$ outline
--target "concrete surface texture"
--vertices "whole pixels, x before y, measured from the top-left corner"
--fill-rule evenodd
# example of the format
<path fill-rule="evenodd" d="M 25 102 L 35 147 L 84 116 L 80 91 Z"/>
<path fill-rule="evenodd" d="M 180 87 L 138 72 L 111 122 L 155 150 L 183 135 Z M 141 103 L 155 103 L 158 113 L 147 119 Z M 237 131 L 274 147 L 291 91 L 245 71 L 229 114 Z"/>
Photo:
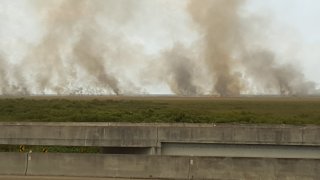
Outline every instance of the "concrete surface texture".
<path fill-rule="evenodd" d="M 32 154 L 29 163 L 27 175 L 40 175 L 63 176 L 85 176 L 89 177 L 93 176 L 98 177 L 114 177 L 137 178 L 169 178 L 171 177 L 179 179 L 185 178 L 188 168 L 189 163 L 188 158 L 179 157 L 157 156 L 145 156 L 123 155 L 97 155 L 86 154 L 88 155 L 80 154 L 50 154 Z"/>
<path fill-rule="evenodd" d="M 141 124 L 119 123 L 0 123 L 0 144 L 14 144 L 37 145 L 55 145 L 78 146 L 125 147 L 160 147 L 162 143 L 168 142 L 209 143 L 242 144 L 264 144 L 287 145 L 303 145 L 320 146 L 320 126 L 302 126 L 280 125 L 243 125 L 213 124 Z"/>
<path fill-rule="evenodd" d="M 114 180 L 115 178 L 104 178 L 86 177 L 72 177 L 54 176 L 1 176 L 0 174 L 0 180 Z M 131 180 L 128 178 L 117 178 L 115 179 L 118 180 Z M 156 179 L 151 179 L 154 180 L 158 180 Z"/>
<path fill-rule="evenodd" d="M 28 162 L 26 172 L 26 176 L 62 176 L 94 177 L 117 178 L 159 179 L 241 179 L 245 180 L 250 179 L 305 179 L 317 180 L 320 179 L 320 159 L 286 159 L 264 158 L 237 158 L 209 157 L 163 156 L 131 155 L 112 155 L 84 154 L 43 154 L 29 154 Z M 12 158 L 12 164 L 24 164 L 25 162 L 17 158 Z M 7 170 L 11 171 L 12 166 L 4 167 L 0 170 L 0 174 Z M 12 156 L 20 156 L 20 153 L 12 153 Z M 12 175 L 16 175 L 14 172 Z"/>
<path fill-rule="evenodd" d="M 191 156 L 203 156 L 226 157 L 253 157 L 276 158 L 289 158 L 312 159 L 320 159 L 320 146 L 305 146 L 271 145 L 233 144 L 203 144 L 183 143 L 164 143 L 161 147 L 161 155 L 168 155 Z"/>
<path fill-rule="evenodd" d="M 1 152 L 0 155 L 0 174 L 3 175 L 25 175 L 27 167 L 27 154 L 25 153 L 7 153 Z"/>

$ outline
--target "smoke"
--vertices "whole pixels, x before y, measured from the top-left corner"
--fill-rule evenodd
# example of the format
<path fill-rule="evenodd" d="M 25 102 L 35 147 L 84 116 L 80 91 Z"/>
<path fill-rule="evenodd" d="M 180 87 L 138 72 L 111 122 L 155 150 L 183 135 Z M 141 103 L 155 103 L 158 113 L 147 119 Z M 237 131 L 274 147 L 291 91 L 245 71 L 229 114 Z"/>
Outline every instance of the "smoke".
<path fill-rule="evenodd" d="M 24 95 L 29 94 L 28 90 L 27 90 L 25 85 L 21 86 L 20 83 L 24 83 L 25 82 L 23 77 L 17 69 L 11 66 L 0 56 L 0 93 L 3 94 L 15 94 Z M 9 76 L 12 76 L 12 81 L 9 81 Z"/>
<path fill-rule="evenodd" d="M 303 74 L 294 65 L 290 64 L 284 64 L 280 65 L 276 63 L 276 59 L 275 55 L 271 52 L 266 50 L 257 50 L 243 58 L 245 67 L 246 67 L 246 71 L 247 75 L 253 78 L 254 82 L 262 87 L 266 91 L 272 92 L 274 90 L 278 90 L 277 94 L 286 95 L 304 95 L 314 93 L 315 89 L 315 83 L 306 80 Z"/>
<path fill-rule="evenodd" d="M 5 94 L 6 92 L 6 87 L 8 87 L 7 77 L 6 76 L 6 72 L 4 68 L 4 67 L 8 67 L 6 65 L 6 63 L 0 55 L 0 81 L 1 93 Z"/>
<path fill-rule="evenodd" d="M 236 63 L 232 56 L 238 45 L 241 44 L 241 31 L 240 33 L 241 24 L 238 13 L 239 6 L 245 1 L 239 0 L 202 0 L 204 1 L 191 0 L 189 6 L 189 10 L 195 22 L 197 22 L 200 27 L 200 31 L 204 39 L 204 57 L 212 77 L 215 81 L 214 87 L 214 91 L 223 96 L 230 96 L 239 95 L 241 90 L 238 76 L 233 73 L 233 65 Z"/>
<path fill-rule="evenodd" d="M 59 2 L 52 6 L 54 8 L 43 7 L 47 9 L 45 16 L 45 27 L 49 30 L 39 45 L 31 50 L 32 53 L 27 64 L 36 64 L 40 65 L 39 70 L 41 73 L 36 78 L 40 90 L 43 91 L 47 88 L 54 89 L 55 92 L 60 93 L 60 88 L 66 86 L 68 82 L 64 77 L 73 76 L 67 71 L 74 70 L 71 66 L 76 66 L 86 72 L 88 76 L 87 78 L 93 77 L 96 82 L 102 85 L 103 88 L 111 89 L 114 94 L 119 94 L 119 90 L 117 81 L 115 77 L 107 72 L 107 68 L 105 66 L 106 57 L 103 56 L 108 49 L 104 44 L 97 41 L 100 36 L 96 29 L 100 28 L 96 21 L 97 15 L 102 11 L 101 7 L 110 5 L 111 1 L 68 0 Z M 68 60 L 63 59 L 63 50 L 69 48 Z M 53 83 L 52 80 L 52 76 L 59 77 L 57 81 L 58 86 L 50 87 Z M 70 64 L 65 64 L 66 62 Z"/>
<path fill-rule="evenodd" d="M 116 77 L 113 71 L 118 66 L 122 66 L 126 63 L 130 64 L 130 60 L 121 65 L 121 59 L 135 58 L 133 57 L 121 57 L 116 54 L 131 54 L 127 52 L 135 51 L 137 48 L 132 46 L 128 41 L 122 39 L 119 32 L 113 30 L 121 25 L 126 24 L 131 17 L 133 11 L 139 3 L 133 3 L 133 1 L 121 0 L 116 1 L 110 0 L 68 0 L 46 1 L 33 0 L 28 2 L 37 14 L 40 24 L 37 30 L 43 33 L 39 35 L 39 41 L 32 44 L 27 44 L 27 54 L 17 62 L 11 63 L 8 56 L 0 59 L 0 85 L 2 94 L 45 94 L 49 93 L 58 94 L 67 94 L 78 93 L 80 88 L 82 93 L 96 93 L 117 94 L 121 93 L 118 80 L 121 76 Z M 122 80 L 123 88 L 128 84 L 133 85 L 129 80 Z M 108 23 L 110 27 L 103 27 Z M 124 50 L 121 47 L 129 47 Z M 124 90 L 124 92 L 129 92 L 129 90 Z"/>
<path fill-rule="evenodd" d="M 256 35 L 266 27 L 256 28 L 255 21 L 243 16 L 243 9 L 247 1 L 243 0 L 191 0 L 185 1 L 143 0 L 136 1 L 130 0 L 58 0 L 54 1 L 32 0 L 27 2 L 33 11 L 35 18 L 39 20 L 37 27 L 38 40 L 34 42 L 22 42 L 17 38 L 18 44 L 25 44 L 25 55 L 19 55 L 19 61 L 13 63 L 8 54 L 0 53 L 0 94 L 7 94 L 140 94 L 145 92 L 150 93 L 144 87 L 149 85 L 154 86 L 161 84 L 175 94 L 185 96 L 204 95 L 237 96 L 245 92 L 265 94 L 298 95 L 304 95 L 316 92 L 315 84 L 306 80 L 304 75 L 295 64 L 282 63 L 274 49 L 263 46 L 263 39 L 261 39 L 262 47 L 256 47 L 252 45 Z M 185 12 L 178 15 L 174 13 L 177 9 L 169 9 L 168 5 L 174 5 Z M 152 44 L 138 42 L 153 38 L 157 43 Z M 21 46 L 15 45 L 14 53 L 20 51 Z M 150 49 L 156 49 L 157 52 L 150 55 Z M 164 10 L 156 6 L 161 5 Z M 147 36 L 141 38 L 139 34 Z"/>
<path fill-rule="evenodd" d="M 103 63 L 104 58 L 102 56 L 101 58 L 102 52 L 97 51 L 96 46 L 97 48 L 97 46 L 90 37 L 92 33 L 85 32 L 86 34 L 81 35 L 81 39 L 77 42 L 74 48 L 74 53 L 77 64 L 81 66 L 85 71 L 96 78 L 96 80 L 104 86 L 111 88 L 114 93 L 119 94 L 120 92 L 118 87 L 118 83 L 116 78 L 106 72 L 107 71 Z"/>
<path fill-rule="evenodd" d="M 255 87 L 261 87 L 266 92 L 273 92 L 278 89 L 280 95 L 308 94 L 314 91 L 315 87 L 314 83 L 306 81 L 304 76 L 293 64 L 280 65 L 275 58 L 276 55 L 270 50 L 263 51 L 258 49 L 250 48 L 251 40 L 255 38 L 244 30 L 250 30 L 250 27 L 256 22 L 245 19 L 241 15 L 241 8 L 245 5 L 246 1 L 242 0 L 204 0 L 200 1 L 196 0 L 191 0 L 188 9 L 194 21 L 197 23 L 199 31 L 202 35 L 204 43 L 204 57 L 212 79 L 214 79 L 214 83 L 213 92 L 217 92 L 220 96 L 236 96 L 241 94 L 241 92 L 252 87 L 245 87 L 243 82 L 241 69 L 244 70 L 244 75 L 253 79 Z"/>
<path fill-rule="evenodd" d="M 168 67 L 165 69 L 166 79 L 167 77 L 166 82 L 167 81 L 170 87 L 170 88 L 175 94 L 187 96 L 191 96 L 198 95 L 197 85 L 196 87 L 194 80 L 195 72 L 196 74 L 195 66 L 194 62 L 187 56 L 187 51 L 182 45 L 178 44 L 177 44 L 169 51 L 167 51 L 163 53 L 163 57 L 164 67 Z"/>

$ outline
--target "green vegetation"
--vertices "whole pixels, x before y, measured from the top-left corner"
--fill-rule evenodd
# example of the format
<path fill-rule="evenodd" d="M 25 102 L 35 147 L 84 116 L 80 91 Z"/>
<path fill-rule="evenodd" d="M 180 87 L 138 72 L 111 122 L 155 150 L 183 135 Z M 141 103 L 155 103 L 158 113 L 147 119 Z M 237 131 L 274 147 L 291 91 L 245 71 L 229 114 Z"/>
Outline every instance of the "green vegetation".
<path fill-rule="evenodd" d="M 184 122 L 191 123 L 257 123 L 280 124 L 320 124 L 320 98 L 299 98 L 297 97 L 287 98 L 203 98 L 127 98 L 121 98 L 80 99 L 63 98 L 59 99 L 55 98 L 22 98 L 16 99 L 12 98 L 6 99 L 0 99 L 0 121 L 5 122 L 132 122 L 136 123 L 141 122 L 151 123 L 156 122 L 180 123 Z"/>

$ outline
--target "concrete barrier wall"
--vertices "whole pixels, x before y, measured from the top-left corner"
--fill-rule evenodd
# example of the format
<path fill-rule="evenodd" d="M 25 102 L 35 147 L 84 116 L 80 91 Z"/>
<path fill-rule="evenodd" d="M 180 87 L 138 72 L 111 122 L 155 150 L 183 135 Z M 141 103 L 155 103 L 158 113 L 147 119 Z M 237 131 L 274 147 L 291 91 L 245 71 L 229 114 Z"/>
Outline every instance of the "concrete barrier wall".
<path fill-rule="evenodd" d="M 290 158 L 313 159 L 320 159 L 320 146 L 298 146 L 276 145 L 263 145 L 231 144 L 209 144 L 199 143 L 195 144 L 189 143 L 163 143 L 161 147 L 161 155 L 180 156 L 198 156 L 229 157 L 236 157 L 269 158 Z"/>
<path fill-rule="evenodd" d="M 320 143 L 320 126 L 311 126 L 303 128 L 302 134 L 303 144 L 312 144 L 319 145 Z"/>
<path fill-rule="evenodd" d="M 301 126 L 279 125 L 235 125 L 219 124 L 217 125 L 213 125 L 199 126 L 195 125 L 179 126 L 160 126 L 158 129 L 159 134 L 158 135 L 159 142 L 179 142 L 202 143 L 222 143 L 229 144 L 227 143 L 236 144 L 264 144 L 287 145 L 313 145 L 320 146 L 320 126 Z"/>
<path fill-rule="evenodd" d="M 178 142 L 203 143 L 248 144 L 264 144 L 287 145 L 305 145 L 320 146 L 320 126 L 301 126 L 279 125 L 253 125 L 203 124 L 145 124 L 111 123 L 0 123 L 0 144 L 16 144 L 39 145 L 55 145 L 78 146 L 128 147 L 160 147 L 162 142 Z"/>
<path fill-rule="evenodd" d="M 73 176 L 102 177 L 144 178 L 171 179 L 261 179 L 320 179 L 320 159 L 283 159 L 261 158 L 225 158 L 209 157 L 163 156 L 113 155 L 54 154 L 31 154 L 31 159 L 29 163 L 27 175 Z"/>
<path fill-rule="evenodd" d="M 144 126 L 128 126 L 126 125 L 114 126 L 107 123 L 99 123 L 95 125 L 87 123 L 35 123 L 13 124 L 0 123 L 0 144 L 15 144 L 38 145 L 51 145 L 74 146 L 100 146 L 123 147 L 129 146 L 132 147 L 154 147 L 157 143 L 157 134 L 156 127 Z"/>
<path fill-rule="evenodd" d="M 74 154 L 31 154 L 28 168 L 27 175 L 38 176 L 74 176 L 97 177 L 107 177 L 140 178 L 156 178 L 165 179 L 169 178 L 180 179 L 185 179 L 189 169 L 189 159 L 184 157 L 154 156 L 121 155 L 106 155 Z"/>
<path fill-rule="evenodd" d="M 24 175 L 26 171 L 27 167 L 27 154 L 25 153 L 0 153 L 0 174 L 3 175 Z"/>
<path fill-rule="evenodd" d="M 320 179 L 320 160 L 289 159 L 280 159 L 258 158 L 211 158 L 199 157 L 193 159 L 195 163 L 191 167 L 191 176 L 196 179 L 242 179 L 244 180 L 251 179 L 312 179 L 313 180 Z"/>

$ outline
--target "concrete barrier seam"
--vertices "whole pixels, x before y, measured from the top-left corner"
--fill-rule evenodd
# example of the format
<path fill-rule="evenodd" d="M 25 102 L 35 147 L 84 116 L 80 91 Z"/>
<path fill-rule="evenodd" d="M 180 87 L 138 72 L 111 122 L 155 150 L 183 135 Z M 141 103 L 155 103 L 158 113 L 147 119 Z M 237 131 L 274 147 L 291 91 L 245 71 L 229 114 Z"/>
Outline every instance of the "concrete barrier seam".
<path fill-rule="evenodd" d="M 189 166 L 188 164 L 188 170 L 187 179 L 190 180 L 191 179 L 190 174 L 191 176 L 191 161 L 193 164 L 193 160 L 190 156 L 189 159 L 189 164 L 188 162 Z"/>
<path fill-rule="evenodd" d="M 25 171 L 24 175 L 27 176 L 28 169 L 29 165 L 29 153 L 30 152 L 26 153 L 26 158 L 25 167 Z"/>
<path fill-rule="evenodd" d="M 156 145 L 157 151 L 158 151 L 158 149 L 162 148 L 161 147 L 161 142 L 159 142 L 159 127 L 156 127 Z M 160 148 L 158 148 L 157 147 L 159 147 L 160 145 Z M 159 153 L 157 152 L 157 154 Z"/>

